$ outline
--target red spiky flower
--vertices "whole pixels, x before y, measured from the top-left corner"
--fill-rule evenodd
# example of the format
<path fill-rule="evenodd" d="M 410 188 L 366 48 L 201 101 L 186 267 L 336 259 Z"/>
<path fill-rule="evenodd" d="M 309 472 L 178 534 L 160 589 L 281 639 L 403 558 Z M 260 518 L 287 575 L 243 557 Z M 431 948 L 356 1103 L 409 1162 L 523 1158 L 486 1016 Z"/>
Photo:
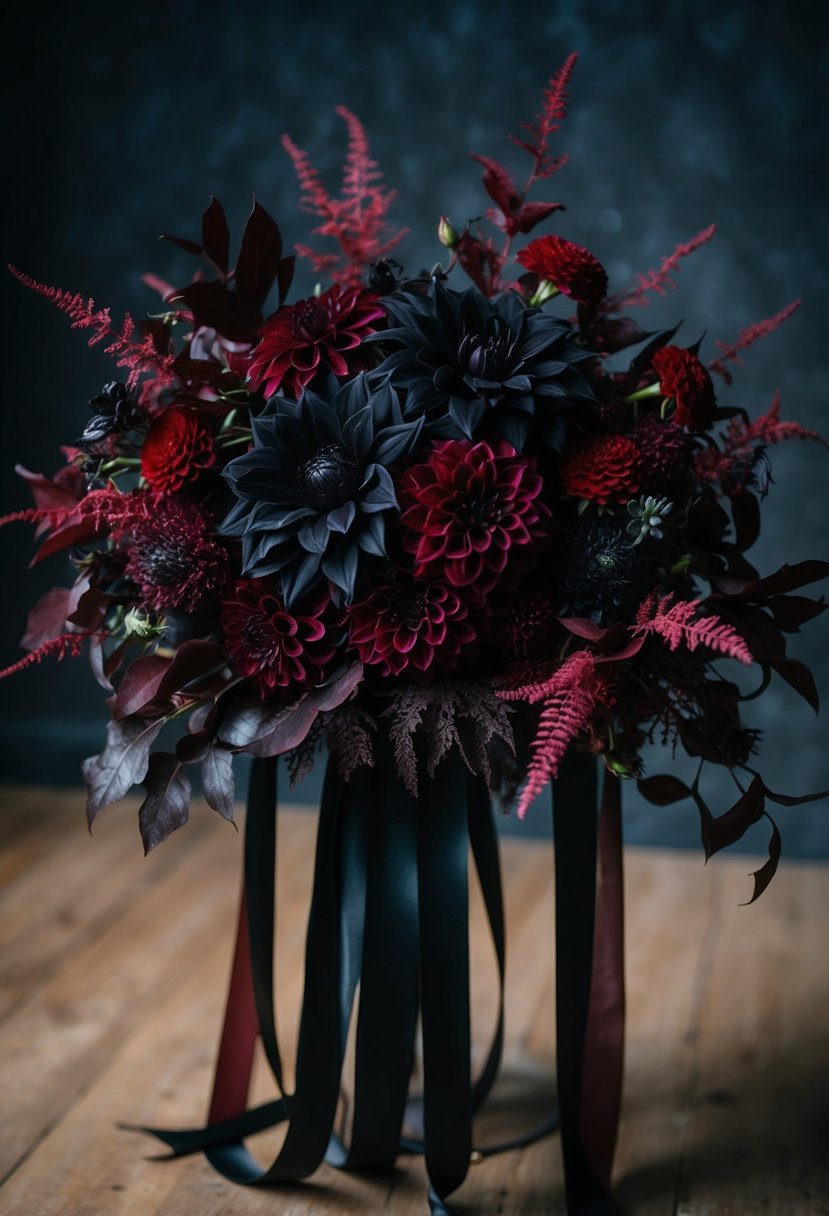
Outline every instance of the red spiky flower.
<path fill-rule="evenodd" d="M 585 248 L 558 236 L 548 235 L 534 240 L 517 254 L 517 260 L 528 270 L 554 285 L 560 293 L 570 296 L 575 302 L 590 306 L 597 305 L 606 295 L 608 283 L 606 272 L 594 255 Z"/>
<path fill-rule="evenodd" d="M 473 588 L 476 596 L 484 595 L 495 586 L 508 563 L 512 546 L 529 546 L 545 537 L 543 523 L 550 511 L 538 498 L 543 484 L 533 457 L 520 454 L 504 440 L 474 443 L 468 440 L 437 441 L 427 461 L 405 471 L 398 488 L 404 528 L 404 547 L 414 556 L 416 575 L 431 578 L 442 578 L 455 587 Z"/>
<path fill-rule="evenodd" d="M 281 308 L 265 322 L 260 332 L 260 341 L 250 355 L 230 357 L 231 368 L 241 374 L 246 372 L 249 385 L 269 396 L 280 392 L 297 399 L 304 388 L 321 372 L 330 371 L 340 378 L 366 369 L 371 364 L 359 350 L 362 340 L 376 329 L 374 323 L 385 316 L 377 295 L 362 287 L 341 287 L 336 284 L 320 295 Z"/>
<path fill-rule="evenodd" d="M 216 460 L 211 434 L 195 410 L 184 407 L 170 407 L 161 412 L 150 425 L 141 453 L 141 473 L 150 488 L 157 493 L 166 494 L 178 492 L 186 483 L 194 482 L 204 470 L 213 466 Z"/>
<path fill-rule="evenodd" d="M 423 673 L 434 667 L 445 672 L 456 667 L 462 654 L 468 652 L 476 641 L 476 632 L 468 617 L 469 607 L 451 588 L 442 583 L 422 580 L 408 570 L 399 568 L 388 579 L 378 575 L 371 581 L 368 595 L 348 608 L 350 623 L 349 639 L 365 665 L 379 665 L 383 676 L 398 675 L 408 669 Z"/>
<path fill-rule="evenodd" d="M 663 397 L 672 398 L 676 405 L 673 421 L 693 432 L 703 432 L 713 424 L 716 404 L 711 376 L 697 356 L 692 351 L 668 344 L 653 356 L 652 365 L 659 379 L 660 391 Z"/>
<path fill-rule="evenodd" d="M 330 628 L 331 622 L 323 619 L 331 604 L 327 594 L 317 594 L 289 612 L 268 579 L 238 580 L 232 597 L 223 604 L 221 618 L 226 648 L 238 671 L 253 681 L 263 699 L 279 690 L 298 689 L 323 681 L 327 667 L 336 652 L 336 632 Z"/>
<path fill-rule="evenodd" d="M 609 433 L 592 436 L 568 452 L 561 469 L 562 486 L 566 494 L 582 499 L 590 500 L 602 506 L 612 503 L 625 504 L 639 489 L 641 481 L 639 452 L 635 444 L 625 436 Z"/>

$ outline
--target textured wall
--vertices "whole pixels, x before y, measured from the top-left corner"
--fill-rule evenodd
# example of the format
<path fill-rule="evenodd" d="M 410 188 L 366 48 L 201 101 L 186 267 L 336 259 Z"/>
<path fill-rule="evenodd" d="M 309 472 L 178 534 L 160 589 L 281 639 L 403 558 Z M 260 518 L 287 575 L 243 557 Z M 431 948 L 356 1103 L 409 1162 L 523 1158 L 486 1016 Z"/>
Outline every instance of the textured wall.
<path fill-rule="evenodd" d="M 465 157 L 470 148 L 509 159 L 506 134 L 535 111 L 546 80 L 571 49 L 581 50 L 570 117 L 560 139 L 572 162 L 550 185 L 550 195 L 567 203 L 558 231 L 596 251 L 617 287 L 713 219 L 719 238 L 683 267 L 680 291 L 650 311 L 649 323 L 685 318 L 684 339 L 734 337 L 740 328 L 801 295 L 805 306 L 786 329 L 750 352 L 729 399 L 760 411 L 780 387 L 788 414 L 826 431 L 829 376 L 823 327 L 829 308 L 826 224 L 826 6 L 705 0 L 667 5 L 646 0 L 500 4 L 462 0 L 381 6 L 376 1 L 208 4 L 182 0 L 118 8 L 82 2 L 69 5 L 31 3 L 6 19 L 4 256 L 37 276 L 139 316 L 156 304 L 139 279 L 150 268 L 175 281 L 190 271 L 184 255 L 155 241 L 160 231 L 193 232 L 209 192 L 220 196 L 239 231 L 254 189 L 292 241 L 304 235 L 292 173 L 278 142 L 284 129 L 311 152 L 323 173 L 337 171 L 344 134 L 333 107 L 342 101 L 364 118 L 378 159 L 401 195 L 395 218 L 413 230 L 399 254 L 411 271 L 437 260 L 433 223 L 441 211 L 461 221 L 483 209 L 477 167 Z M 3 510 L 27 505 L 11 469 L 15 460 L 51 472 L 58 443 L 81 431 L 89 398 L 112 368 L 46 304 L 5 281 L 1 470 Z M 79 758 L 96 749 L 104 717 L 92 678 L 69 664 L 32 671 L 0 686 L 6 776 L 72 781 Z M 794 444 L 772 454 L 775 477 L 756 560 L 761 568 L 825 552 L 827 453 Z M 754 706 L 753 720 L 765 729 L 768 780 L 798 788 L 828 786 L 824 726 L 784 687 Z M 4 531 L 0 662 L 11 662 L 31 598 L 64 577 L 59 563 L 28 573 L 28 529 Z M 630 835 L 692 843 L 697 831 L 688 809 L 649 810 L 630 800 Z M 788 852 L 829 854 L 826 808 L 780 813 Z M 823 692 L 829 688 L 825 623 L 819 621 L 794 652 L 813 664 Z"/>

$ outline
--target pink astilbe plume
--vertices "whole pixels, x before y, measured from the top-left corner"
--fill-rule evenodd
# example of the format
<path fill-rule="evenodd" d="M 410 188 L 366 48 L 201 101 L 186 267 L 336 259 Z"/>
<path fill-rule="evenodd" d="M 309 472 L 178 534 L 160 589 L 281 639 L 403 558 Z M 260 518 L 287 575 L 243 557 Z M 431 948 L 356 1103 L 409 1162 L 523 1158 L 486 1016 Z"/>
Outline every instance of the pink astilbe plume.
<path fill-rule="evenodd" d="M 353 286 L 361 283 L 368 266 L 393 250 L 409 230 L 401 229 L 388 235 L 386 217 L 397 192 L 381 188 L 382 174 L 371 155 L 364 127 L 353 113 L 341 105 L 335 110 L 347 126 L 349 141 L 343 172 L 342 198 L 332 198 L 306 152 L 298 147 L 288 134 L 282 136 L 282 144 L 292 161 L 302 190 L 301 209 L 322 219 L 323 223 L 314 229 L 315 234 L 333 238 L 339 243 L 340 253 L 321 253 L 305 245 L 297 245 L 297 252 L 311 261 L 315 271 L 325 272 L 342 285 Z"/>
<path fill-rule="evenodd" d="M 757 322 L 742 330 L 734 343 L 729 345 L 718 339 L 714 342 L 720 352 L 719 356 L 709 364 L 709 370 L 718 373 L 729 386 L 734 381 L 731 372 L 725 365 L 730 361 L 739 366 L 744 366 L 739 356 L 741 352 L 776 330 L 779 326 L 796 312 L 802 303 L 802 299 L 794 299 L 779 312 L 772 317 Z"/>
<path fill-rule="evenodd" d="M 522 122 L 521 127 L 528 132 L 528 137 L 523 139 L 510 135 L 511 140 L 533 157 L 535 163 L 532 172 L 531 181 L 549 177 L 566 164 L 569 158 L 566 154 L 553 158 L 549 153 L 549 140 L 551 135 L 558 131 L 567 113 L 568 87 L 578 60 L 578 53 L 573 51 L 550 79 L 544 95 L 542 109 L 533 122 Z"/>
<path fill-rule="evenodd" d="M 172 366 L 174 355 L 159 353 L 151 333 L 136 338 L 136 323 L 127 312 L 119 330 L 114 327 L 109 308 L 98 309 L 91 298 L 86 299 L 79 293 L 74 294 L 43 284 L 10 265 L 8 269 L 22 284 L 50 301 L 70 318 L 72 329 L 89 329 L 93 331 L 87 343 L 91 347 L 103 342 L 108 342 L 105 351 L 116 359 L 116 367 L 127 369 L 126 387 L 129 391 L 135 387 L 141 374 L 152 371 L 162 382 L 170 382 L 173 378 Z"/>
<path fill-rule="evenodd" d="M 763 445 L 774 445 L 792 439 L 811 440 L 829 449 L 829 441 L 819 433 L 796 422 L 780 419 L 781 394 L 777 390 L 768 411 L 749 423 L 740 415 L 730 419 L 726 433 L 722 440 L 722 450 L 711 444 L 697 452 L 695 459 L 695 474 L 699 482 L 713 484 L 725 492 L 733 492 L 741 486 L 751 484 L 754 463 Z"/>
<path fill-rule="evenodd" d="M 777 391 L 767 412 L 747 425 L 741 418 L 735 418 L 730 421 L 727 443 L 733 445 L 758 443 L 775 444 L 791 439 L 814 440 L 829 449 L 829 442 L 819 433 L 793 421 L 780 420 L 781 394 Z"/>
<path fill-rule="evenodd" d="M 43 658 L 54 657 L 61 660 L 68 656 L 73 657 L 78 657 L 82 650 L 83 644 L 89 633 L 65 633 L 46 641 L 31 651 L 20 660 L 0 671 L 0 679 L 15 675 L 29 667 L 38 664 Z"/>
<path fill-rule="evenodd" d="M 614 312 L 633 307 L 645 307 L 650 305 L 649 292 L 664 296 L 668 289 L 674 288 L 675 284 L 671 275 L 679 269 L 682 260 L 712 239 L 716 231 L 716 225 L 712 223 L 687 242 L 677 244 L 673 252 L 662 259 L 659 269 L 652 269 L 645 273 L 637 276 L 637 283 L 631 288 L 607 299 L 603 311 Z"/>
<path fill-rule="evenodd" d="M 520 697 L 532 703 L 542 701 L 544 705 L 537 732 L 532 744 L 527 780 L 518 803 L 517 814 L 522 819 L 532 802 L 550 780 L 556 777 L 562 760 L 572 740 L 586 728 L 597 704 L 607 700 L 609 691 L 606 678 L 597 671 L 591 651 L 579 650 L 568 657 L 563 664 L 551 672 L 540 668 L 538 679 L 518 689 L 502 690 L 498 694 L 501 699 L 514 700 Z"/>
<path fill-rule="evenodd" d="M 701 618 L 698 614 L 699 600 L 674 602 L 673 592 L 661 597 L 652 592 L 639 607 L 633 632 L 634 636 L 644 637 L 654 634 L 667 643 L 671 652 L 676 651 L 682 644 L 692 652 L 699 646 L 704 646 L 747 665 L 753 663 L 753 657 L 744 639 L 731 627 L 713 613 Z"/>

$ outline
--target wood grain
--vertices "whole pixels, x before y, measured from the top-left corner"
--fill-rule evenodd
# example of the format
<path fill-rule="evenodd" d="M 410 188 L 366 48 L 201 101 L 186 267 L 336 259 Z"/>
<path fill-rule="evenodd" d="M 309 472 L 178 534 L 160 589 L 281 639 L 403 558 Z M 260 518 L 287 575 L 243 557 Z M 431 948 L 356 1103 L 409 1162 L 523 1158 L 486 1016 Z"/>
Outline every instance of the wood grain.
<path fill-rule="evenodd" d="M 218 1178 L 200 1158 L 151 1162 L 152 1142 L 117 1128 L 120 1121 L 187 1127 L 203 1120 L 229 965 L 241 858 L 241 837 L 204 807 L 196 806 L 190 825 L 145 861 L 141 858 L 132 803 L 107 812 L 89 841 L 79 794 L 7 789 L 0 833 L 0 1209 L 4 1216 L 265 1216 L 327 1216 L 386 1210 L 395 1216 L 426 1211 L 423 1163 L 403 1157 L 390 1175 L 354 1177 L 322 1167 L 309 1183 L 275 1192 L 240 1190 Z M 749 859 L 718 857 L 706 868 L 696 855 L 629 849 L 626 859 L 627 970 L 629 1002 L 625 1094 L 615 1175 L 619 1201 L 634 1216 L 829 1215 L 829 866 L 786 864 L 759 903 L 747 908 Z M 554 1098 L 553 931 L 552 860 L 549 846 L 509 838 L 503 849 L 508 923 L 507 1043 L 503 1076 L 475 1131 L 479 1143 L 513 1133 L 543 1118 Z M 280 829 L 277 986 L 280 1033 L 289 1062 L 295 1047 L 316 816 L 292 809 Z M 554 1139 L 474 1166 L 455 1203 L 460 1212 L 537 1216 L 564 1212 L 559 1145 Z M 477 893 L 473 891 L 471 961 L 476 1061 L 480 1059 L 496 1016 L 494 962 Z M 274 1130 L 254 1142 L 263 1161 L 277 1150 L 282 1134 Z M 273 1096 L 262 1061 L 253 1080 L 255 1099 Z"/>

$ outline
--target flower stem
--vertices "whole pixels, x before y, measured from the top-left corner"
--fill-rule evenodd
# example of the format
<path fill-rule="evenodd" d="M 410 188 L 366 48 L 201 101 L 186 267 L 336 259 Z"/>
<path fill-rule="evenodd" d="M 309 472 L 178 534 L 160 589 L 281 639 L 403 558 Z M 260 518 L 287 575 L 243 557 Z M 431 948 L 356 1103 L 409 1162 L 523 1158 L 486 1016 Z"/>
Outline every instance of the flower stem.
<path fill-rule="evenodd" d="M 661 395 L 661 388 L 658 381 L 629 395 L 624 398 L 625 403 L 629 404 Z"/>

